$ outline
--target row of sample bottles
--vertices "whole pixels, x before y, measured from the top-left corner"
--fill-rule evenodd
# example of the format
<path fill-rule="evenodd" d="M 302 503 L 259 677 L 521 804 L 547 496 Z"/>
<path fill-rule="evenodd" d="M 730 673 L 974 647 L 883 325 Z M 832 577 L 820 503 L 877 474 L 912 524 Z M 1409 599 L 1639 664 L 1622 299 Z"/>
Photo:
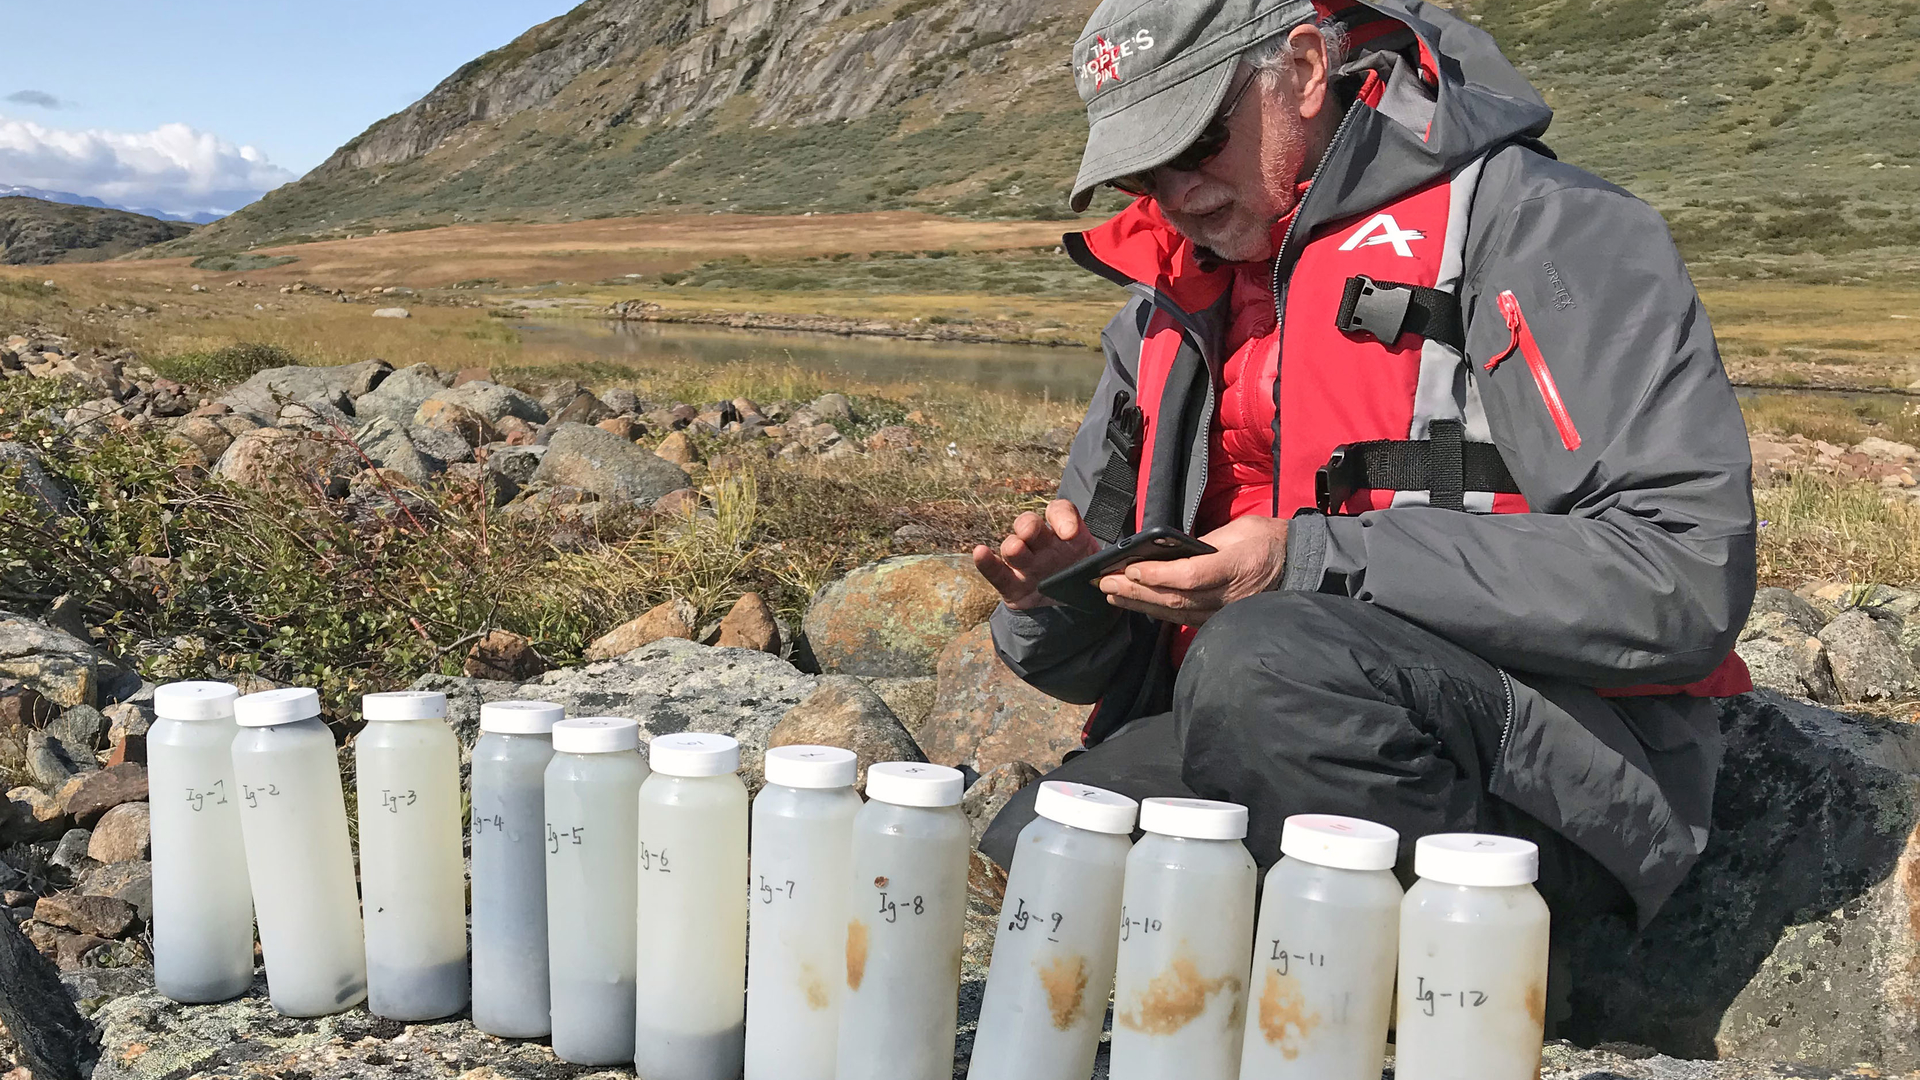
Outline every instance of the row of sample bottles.
<path fill-rule="evenodd" d="M 1019 835 L 996 936 L 969 1075 L 987 1080 L 1085 1080 L 1091 1074 L 1111 989 L 1113 1018 L 1109 1076 L 1120 1080 L 1379 1080 L 1390 1026 L 1395 1030 L 1395 1076 L 1405 1080 L 1535 1080 L 1540 1064 L 1548 957 L 1549 910 L 1534 889 L 1539 852 L 1525 840 L 1476 834 L 1423 836 L 1415 845 L 1416 885 L 1405 893 L 1393 873 L 1400 836 L 1383 825 L 1343 816 L 1299 815 L 1284 822 L 1281 859 L 1268 871 L 1255 924 L 1256 866 L 1244 845 L 1248 811 L 1237 804 L 1190 799 L 1146 799 L 1136 807 L 1143 838 L 1132 844 L 1136 803 L 1118 794 L 1078 784 L 1043 782 L 1035 800 L 1036 818 Z"/>
<path fill-rule="evenodd" d="M 825 746 L 769 750 L 765 786 L 749 808 L 734 739 L 697 733 L 656 737 L 642 756 L 637 723 L 621 718 L 565 719 L 557 704 L 488 702 L 471 765 L 471 973 L 461 849 L 459 751 L 438 693 L 369 694 L 355 751 L 359 895 L 335 748 L 311 689 L 241 696 L 225 683 L 161 686 L 148 748 L 153 817 L 155 974 L 160 991 L 182 1002 L 224 1001 L 251 987 L 255 915 L 273 1004 L 288 1015 L 325 1015 L 366 1000 L 373 1013 L 407 1022 L 449 1016 L 470 1005 L 477 1028 L 508 1038 L 550 1037 L 557 1056 L 587 1066 L 632 1063 L 649 1080 L 940 1080 L 952 1074 L 970 842 L 957 770 L 905 762 L 871 766 L 863 806 L 852 752 Z M 1090 1075 L 1111 988 L 1115 1080 L 1378 1077 L 1399 970 L 1398 1075 L 1423 1080 L 1515 1080 L 1538 1069 L 1546 960 L 1547 910 L 1531 886 L 1538 854 L 1526 842 L 1478 835 L 1425 837 L 1417 845 L 1418 884 L 1403 897 L 1392 872 L 1398 837 L 1383 826 L 1335 817 L 1290 818 L 1255 930 L 1255 866 L 1244 846 L 1244 807 L 1182 798 L 1133 801 L 1093 787 L 1047 782 L 1015 853 L 972 1061 L 974 1077 L 1081 1080 Z"/>

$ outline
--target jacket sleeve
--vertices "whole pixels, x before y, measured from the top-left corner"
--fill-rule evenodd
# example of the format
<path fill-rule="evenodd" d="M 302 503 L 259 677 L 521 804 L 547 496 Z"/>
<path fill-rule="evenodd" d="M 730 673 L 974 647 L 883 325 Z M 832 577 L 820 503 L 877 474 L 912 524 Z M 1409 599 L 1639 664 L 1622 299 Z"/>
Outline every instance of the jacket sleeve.
<path fill-rule="evenodd" d="M 1559 178 L 1502 200 L 1468 251 L 1461 299 L 1468 319 L 1467 353 L 1494 440 L 1534 513 L 1482 515 L 1423 507 L 1392 508 L 1350 517 L 1295 519 L 1283 587 L 1343 592 L 1395 612 L 1513 670 L 1557 676 L 1597 687 L 1688 683 L 1708 675 L 1732 648 L 1754 593 L 1756 529 L 1745 428 L 1705 313 L 1661 217 L 1633 196 L 1565 167 L 1547 161 L 1520 170 Z M 1515 296 L 1577 433 L 1578 447 L 1569 450 L 1526 357 L 1517 348 L 1489 374 L 1485 364 L 1508 351 L 1512 336 L 1497 300 L 1503 290 Z"/>
<path fill-rule="evenodd" d="M 1075 704 L 1090 704 L 1100 698 L 1130 646 L 1133 629 L 1120 609 L 1092 613 L 1062 606 L 1043 606 L 1020 612 L 1001 604 L 989 620 L 999 658 L 1020 678 L 1052 697 Z M 1096 479 L 1107 461 L 1105 435 L 1117 392 L 1135 393 L 1132 362 L 1138 351 L 1121 349 L 1113 341 L 1142 318 L 1137 299 L 1109 324 L 1101 339 L 1106 365 L 1087 414 L 1071 445 L 1058 496 L 1069 500 L 1085 515 Z"/>

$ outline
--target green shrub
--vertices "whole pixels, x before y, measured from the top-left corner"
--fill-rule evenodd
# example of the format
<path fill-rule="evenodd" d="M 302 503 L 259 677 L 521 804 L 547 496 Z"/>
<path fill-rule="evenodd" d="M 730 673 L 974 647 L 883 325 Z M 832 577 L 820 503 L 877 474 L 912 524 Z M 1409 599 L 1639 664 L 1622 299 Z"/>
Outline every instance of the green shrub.
<path fill-rule="evenodd" d="M 303 364 L 302 358 L 279 346 L 268 344 L 244 342 L 205 352 L 191 352 L 176 354 L 154 360 L 151 365 L 157 373 L 185 384 L 205 388 L 240 382 L 263 370 Z"/>

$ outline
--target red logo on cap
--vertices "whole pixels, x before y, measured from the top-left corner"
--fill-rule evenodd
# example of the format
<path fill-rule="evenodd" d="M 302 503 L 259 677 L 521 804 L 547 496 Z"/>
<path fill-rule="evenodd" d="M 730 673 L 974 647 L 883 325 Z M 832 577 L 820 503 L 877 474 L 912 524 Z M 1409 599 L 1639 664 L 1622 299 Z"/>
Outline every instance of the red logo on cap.
<path fill-rule="evenodd" d="M 1118 62 L 1122 54 L 1120 47 L 1101 36 L 1096 39 L 1096 44 L 1091 53 L 1087 66 L 1087 70 L 1095 80 L 1097 91 L 1109 77 L 1117 82 L 1121 79 Z"/>

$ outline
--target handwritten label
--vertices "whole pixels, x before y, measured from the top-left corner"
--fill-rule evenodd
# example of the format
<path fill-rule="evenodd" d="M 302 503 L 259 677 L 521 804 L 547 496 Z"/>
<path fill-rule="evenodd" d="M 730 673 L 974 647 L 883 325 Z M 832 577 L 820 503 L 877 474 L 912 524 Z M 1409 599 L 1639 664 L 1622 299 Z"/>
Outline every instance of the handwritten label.
<path fill-rule="evenodd" d="M 1017 898 L 1016 908 L 1008 920 L 1006 929 L 1015 932 L 1023 932 L 1032 929 L 1040 929 L 1047 935 L 1048 942 L 1058 942 L 1058 934 L 1065 920 L 1064 914 L 1058 912 L 1044 913 L 1029 912 L 1026 907 L 1025 898 Z"/>
<path fill-rule="evenodd" d="M 227 805 L 229 801 L 224 790 L 224 778 L 207 789 L 203 790 L 187 789 L 186 800 L 194 812 L 200 812 L 210 805 Z"/>
<path fill-rule="evenodd" d="M 772 904 L 776 898 L 792 900 L 795 894 L 796 884 L 793 880 L 787 880 L 783 882 L 769 882 L 765 875 L 759 875 L 759 885 L 755 891 L 763 904 Z"/>
<path fill-rule="evenodd" d="M 549 853 L 557 854 L 563 841 L 579 847 L 583 842 L 584 827 L 577 826 L 570 829 L 557 830 L 550 821 L 546 826 L 547 832 L 547 841 Z"/>
<path fill-rule="evenodd" d="M 489 827 L 496 833 L 505 833 L 504 817 L 496 813 L 490 817 L 486 816 L 474 816 L 473 821 L 473 832 L 476 837 L 483 835 Z"/>
<path fill-rule="evenodd" d="M 268 784 L 263 786 L 242 785 L 244 799 L 249 807 L 258 808 L 260 796 L 276 797 L 282 793 L 275 784 Z"/>
<path fill-rule="evenodd" d="M 1415 1000 L 1420 1003 L 1422 1011 L 1428 1017 L 1434 1017 L 1438 1009 L 1449 1006 L 1456 1006 L 1461 1009 L 1482 1007 L 1488 1002 L 1488 995 L 1481 991 L 1461 988 L 1437 993 L 1426 987 L 1424 977 L 1417 977 Z"/>
<path fill-rule="evenodd" d="M 1124 905 L 1122 909 L 1121 941 L 1128 941 L 1133 936 L 1161 932 L 1164 928 L 1161 919 L 1144 916 L 1137 918 L 1130 917 Z"/>
<path fill-rule="evenodd" d="M 925 903 L 922 895 L 915 895 L 909 899 L 892 900 L 888 892 L 882 891 L 879 895 L 879 905 L 878 914 L 882 915 L 888 923 L 896 923 L 902 914 L 916 916 L 925 914 Z"/>
<path fill-rule="evenodd" d="M 669 858 L 664 849 L 650 849 L 646 843 L 641 842 L 639 855 L 640 869 L 645 872 L 671 873 Z"/>
<path fill-rule="evenodd" d="M 1326 954 L 1304 951 L 1283 949 L 1280 940 L 1276 939 L 1272 942 L 1271 961 L 1276 965 L 1275 969 L 1281 976 L 1289 975 L 1291 966 L 1297 965 L 1307 968 L 1324 968 L 1326 964 Z"/>
<path fill-rule="evenodd" d="M 381 795 L 381 806 L 389 812 L 397 814 L 402 806 L 413 806 L 417 801 L 417 792 L 411 789 L 401 792 L 397 792 L 390 789 L 383 789 Z"/>

